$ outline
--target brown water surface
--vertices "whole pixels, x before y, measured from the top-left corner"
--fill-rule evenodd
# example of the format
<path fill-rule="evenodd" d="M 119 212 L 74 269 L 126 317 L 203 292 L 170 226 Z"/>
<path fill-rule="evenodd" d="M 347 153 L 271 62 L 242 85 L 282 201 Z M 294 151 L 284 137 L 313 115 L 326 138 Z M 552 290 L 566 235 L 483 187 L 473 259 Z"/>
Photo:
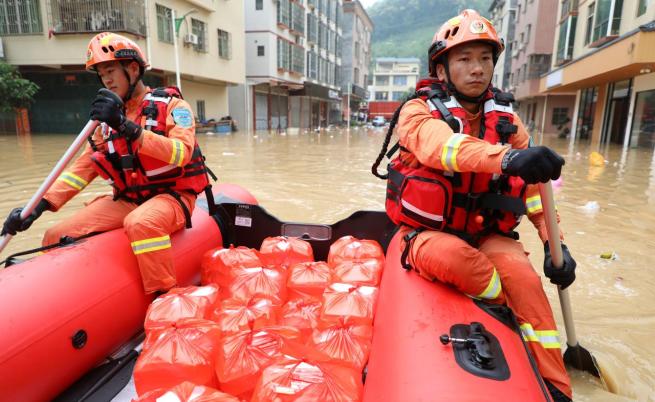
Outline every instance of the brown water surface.
<path fill-rule="evenodd" d="M 575 397 L 579 401 L 605 401 L 626 400 L 655 401 L 655 182 L 655 158 L 651 149 L 604 149 L 605 165 L 600 167 L 591 166 L 588 158 L 591 151 L 586 144 L 570 146 L 568 141 L 547 137 L 545 142 L 567 157 L 561 185 L 555 188 L 566 243 L 578 263 L 578 279 L 570 290 L 578 338 L 581 344 L 597 356 L 613 390 L 624 397 L 609 394 L 590 376 L 577 372 L 572 373 Z M 370 174 L 370 166 L 379 151 L 384 135 L 384 130 L 353 129 L 350 133 L 343 131 L 268 133 L 221 135 L 199 135 L 199 142 L 207 157 L 207 162 L 222 182 L 237 183 L 250 190 L 267 210 L 282 220 L 321 223 L 332 223 L 360 209 L 382 209 L 385 185 Z M 26 138 L 0 135 L 0 214 L 3 218 L 14 207 L 25 205 L 74 137 L 61 135 L 36 135 Z M 59 220 L 74 213 L 83 203 L 108 190 L 107 185 L 97 180 L 56 214 L 46 213 L 29 231 L 16 235 L 2 255 L 38 246 L 45 229 Z M 526 248 L 539 272 L 543 259 L 543 249 L 529 222 L 526 218 L 519 228 Z M 564 331 L 555 288 L 545 280 L 544 284 L 564 336 Z M 615 259 L 600 259 L 602 253 L 614 253 Z"/>

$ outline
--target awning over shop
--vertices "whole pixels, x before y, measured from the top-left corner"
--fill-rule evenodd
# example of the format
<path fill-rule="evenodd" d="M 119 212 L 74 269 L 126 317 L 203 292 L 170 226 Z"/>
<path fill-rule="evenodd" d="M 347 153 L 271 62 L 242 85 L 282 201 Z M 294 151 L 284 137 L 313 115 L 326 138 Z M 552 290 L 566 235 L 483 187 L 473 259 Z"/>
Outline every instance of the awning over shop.
<path fill-rule="evenodd" d="M 331 88 L 307 82 L 306 81 L 302 89 L 290 91 L 290 96 L 306 96 L 318 98 L 334 102 L 341 102 L 341 95 L 339 90 L 331 89 Z"/>
<path fill-rule="evenodd" d="M 598 85 L 604 83 L 627 79 L 643 73 L 649 73 L 655 71 L 655 22 L 651 22 L 623 35 L 615 40 L 606 44 L 595 50 L 552 71 L 540 79 L 540 93 L 552 93 L 569 92 Z"/>

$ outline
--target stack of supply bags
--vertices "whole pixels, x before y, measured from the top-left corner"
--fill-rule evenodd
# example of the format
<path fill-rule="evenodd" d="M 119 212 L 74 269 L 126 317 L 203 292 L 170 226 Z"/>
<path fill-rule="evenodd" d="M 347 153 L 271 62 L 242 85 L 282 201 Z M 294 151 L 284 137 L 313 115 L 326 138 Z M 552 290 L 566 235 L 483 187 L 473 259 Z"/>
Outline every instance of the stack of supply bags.
<path fill-rule="evenodd" d="M 271 237 L 264 240 L 259 250 L 233 246 L 209 251 L 202 257 L 201 286 L 174 289 L 156 299 L 148 309 L 145 323 L 146 337 L 134 371 L 134 380 L 139 402 L 154 401 L 166 396 L 182 401 L 355 401 L 361 399 L 363 389 L 362 374 L 368 359 L 373 333 L 373 325 L 379 285 L 384 265 L 384 253 L 378 242 L 346 236 L 331 244 L 327 261 L 315 261 L 311 244 L 298 238 Z"/>

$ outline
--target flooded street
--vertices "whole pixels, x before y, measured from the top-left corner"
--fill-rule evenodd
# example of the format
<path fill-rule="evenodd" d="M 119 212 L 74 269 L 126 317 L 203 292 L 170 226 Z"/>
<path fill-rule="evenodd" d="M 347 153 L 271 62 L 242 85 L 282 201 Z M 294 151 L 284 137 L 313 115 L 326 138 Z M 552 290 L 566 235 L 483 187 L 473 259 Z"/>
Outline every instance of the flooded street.
<path fill-rule="evenodd" d="M 578 372 L 572 373 L 575 401 L 655 401 L 655 306 L 653 294 L 655 290 L 655 159 L 652 149 L 631 149 L 624 153 L 620 147 L 609 147 L 601 152 L 607 161 L 602 167 L 591 166 L 589 161 L 590 147 L 585 143 L 570 146 L 569 141 L 546 137 L 544 142 L 565 156 L 566 164 L 560 185 L 554 190 L 567 246 L 578 263 L 577 279 L 570 292 L 579 343 L 597 357 L 609 381 L 608 386 L 621 397 L 606 393 L 596 380 Z M 254 135 L 240 132 L 233 135 L 197 135 L 208 164 L 222 182 L 237 183 L 251 191 L 266 209 L 281 220 L 320 223 L 331 223 L 346 217 L 358 209 L 383 209 L 385 183 L 370 174 L 370 167 L 378 153 L 385 134 L 384 130 L 353 129 L 349 134 L 345 131 L 299 132 L 290 130 L 284 134 L 260 132 Z M 3 220 L 10 210 L 27 202 L 74 138 L 69 135 L 38 135 L 19 139 L 13 135 L 2 135 L 0 140 L 0 214 Z M 64 217 L 73 214 L 83 203 L 108 190 L 108 186 L 98 180 L 56 214 L 46 213 L 27 232 L 16 235 L 2 255 L 3 259 L 11 253 L 38 246 L 45 229 Z M 543 248 L 529 220 L 525 219 L 519 229 L 522 241 L 539 273 L 543 262 Z M 563 336 L 564 332 L 556 289 L 545 280 L 545 286 Z M 600 258 L 605 253 L 612 255 L 610 259 Z"/>

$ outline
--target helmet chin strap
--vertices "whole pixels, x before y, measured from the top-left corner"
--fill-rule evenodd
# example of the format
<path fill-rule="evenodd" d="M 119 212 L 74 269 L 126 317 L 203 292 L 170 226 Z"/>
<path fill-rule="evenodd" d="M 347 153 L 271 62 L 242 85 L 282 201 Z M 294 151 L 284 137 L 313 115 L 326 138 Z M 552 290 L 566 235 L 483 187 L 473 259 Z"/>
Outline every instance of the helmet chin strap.
<path fill-rule="evenodd" d="M 488 89 L 483 90 L 481 94 L 475 97 L 468 96 L 460 92 L 452 82 L 450 75 L 447 57 L 445 55 L 443 58 L 443 64 L 445 72 L 447 79 L 446 86 L 449 92 L 457 99 L 461 101 L 472 103 L 481 103 L 485 96 Z"/>
<path fill-rule="evenodd" d="M 128 90 L 124 98 L 123 99 L 124 102 L 127 102 L 132 96 L 136 86 L 136 83 L 132 83 L 128 72 L 126 66 L 122 65 L 125 75 L 129 84 Z M 135 80 L 138 82 L 139 79 Z"/>

